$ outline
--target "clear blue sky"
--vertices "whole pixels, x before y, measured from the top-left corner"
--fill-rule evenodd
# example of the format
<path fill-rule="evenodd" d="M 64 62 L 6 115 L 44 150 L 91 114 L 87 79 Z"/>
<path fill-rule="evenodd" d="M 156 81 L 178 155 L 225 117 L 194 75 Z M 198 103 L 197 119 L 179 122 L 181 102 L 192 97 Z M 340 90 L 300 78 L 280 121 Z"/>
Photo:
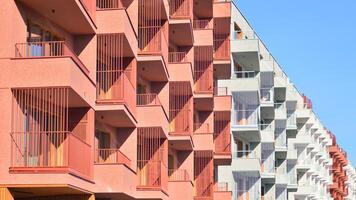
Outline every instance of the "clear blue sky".
<path fill-rule="evenodd" d="M 330 0 L 234 0 L 237 5 L 277 60 L 300 91 L 306 94 L 313 102 L 314 110 L 325 126 L 335 134 L 339 145 L 347 151 L 348 157 L 356 168 L 356 61 L 356 0 L 342 0 L 338 1 Z"/>

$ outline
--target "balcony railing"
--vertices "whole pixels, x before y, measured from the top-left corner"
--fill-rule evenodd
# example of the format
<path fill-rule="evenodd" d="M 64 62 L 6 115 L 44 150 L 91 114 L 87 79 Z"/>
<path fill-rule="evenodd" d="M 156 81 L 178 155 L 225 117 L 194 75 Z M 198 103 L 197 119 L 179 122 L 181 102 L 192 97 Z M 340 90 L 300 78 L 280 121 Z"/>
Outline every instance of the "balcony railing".
<path fill-rule="evenodd" d="M 251 159 L 257 159 L 258 157 L 257 153 L 255 152 L 257 151 L 245 150 L 240 150 L 233 153 L 233 158 Z"/>
<path fill-rule="evenodd" d="M 138 94 L 137 97 L 137 105 L 140 106 L 154 106 L 161 105 L 161 103 L 157 94 L 152 93 L 150 94 Z"/>
<path fill-rule="evenodd" d="M 260 130 L 266 132 L 270 132 L 274 133 L 274 123 L 269 123 L 271 124 L 260 124 Z"/>
<path fill-rule="evenodd" d="M 114 9 L 124 9 L 124 5 L 122 4 L 122 0 L 96 0 L 96 2 L 97 10 L 101 10 Z"/>
<path fill-rule="evenodd" d="M 256 109 L 252 110 L 234 110 L 233 113 L 234 125 L 243 126 L 257 126 L 258 124 L 258 110 Z"/>
<path fill-rule="evenodd" d="M 112 103 L 123 103 L 127 104 L 130 109 L 134 110 L 136 103 L 134 100 L 136 95 L 136 91 L 135 88 L 125 73 L 121 70 L 97 70 L 97 101 L 101 103 L 109 102 Z"/>
<path fill-rule="evenodd" d="M 296 116 L 294 113 L 292 114 L 288 114 L 287 119 L 287 126 L 296 126 L 297 125 Z"/>
<path fill-rule="evenodd" d="M 216 182 L 214 185 L 214 191 L 219 192 L 225 192 L 229 191 L 228 188 L 228 183 L 226 182 Z"/>
<path fill-rule="evenodd" d="M 85 74 L 89 74 L 89 70 L 86 67 L 81 61 L 70 47 L 65 41 L 46 41 L 44 42 L 38 42 L 16 43 L 15 46 L 15 57 L 18 58 L 55 58 L 68 57 L 72 59 L 76 64 Z"/>
<path fill-rule="evenodd" d="M 254 71 L 235 71 L 236 78 L 254 78 L 256 76 L 256 72 Z"/>
<path fill-rule="evenodd" d="M 96 149 L 96 153 L 94 162 L 97 164 L 123 164 L 127 166 L 127 167 L 131 167 L 131 160 L 124 154 L 118 149 Z"/>
<path fill-rule="evenodd" d="M 209 123 L 194 123 L 194 134 L 203 134 L 212 133 L 212 130 Z"/>
<path fill-rule="evenodd" d="M 192 5 L 192 0 L 170 0 L 170 17 L 173 18 L 189 18 L 191 17 Z"/>
<path fill-rule="evenodd" d="M 211 70 L 208 70 L 204 71 L 195 71 L 195 79 L 194 77 L 195 83 L 195 92 L 202 93 L 213 93 L 213 71 Z"/>
<path fill-rule="evenodd" d="M 137 161 L 138 169 L 138 188 L 143 189 L 160 189 L 166 191 L 167 191 L 168 185 L 168 170 L 167 168 L 162 161 L 143 160 L 139 160 Z"/>
<path fill-rule="evenodd" d="M 274 157 L 270 157 L 266 159 L 261 159 L 261 172 L 266 173 L 275 173 L 275 161 Z"/>
<path fill-rule="evenodd" d="M 231 143 L 230 132 L 227 133 L 229 134 L 221 133 L 214 133 L 214 147 L 215 145 L 214 153 L 221 154 L 230 154 L 231 152 Z"/>
<path fill-rule="evenodd" d="M 193 23 L 193 28 L 197 30 L 206 29 L 211 29 L 209 20 L 194 20 Z"/>
<path fill-rule="evenodd" d="M 261 88 L 260 91 L 260 98 L 262 102 L 272 102 L 274 97 L 273 96 L 273 88 Z"/>
<path fill-rule="evenodd" d="M 169 52 L 169 63 L 181 63 L 189 61 L 187 59 L 187 57 L 186 52 Z"/>
<path fill-rule="evenodd" d="M 223 38 L 214 36 L 214 59 L 222 60 L 226 60 L 230 59 L 230 39 L 228 35 L 227 34 L 225 38 Z"/>
<path fill-rule="evenodd" d="M 42 168 L 61 168 L 66 167 L 74 170 L 87 177 L 91 177 L 90 154 L 91 146 L 70 132 L 60 132 L 53 131 L 49 132 L 15 132 L 11 133 L 12 145 L 12 160 L 11 168 L 35 168 L 39 170 Z"/>
<path fill-rule="evenodd" d="M 193 127 L 192 114 L 190 110 L 180 109 L 172 109 L 169 111 L 171 120 L 170 123 L 170 134 L 177 135 L 185 135 L 190 136 L 193 132 Z"/>
<path fill-rule="evenodd" d="M 189 181 L 191 180 L 187 171 L 188 170 L 182 169 L 169 169 L 168 173 L 169 175 L 169 181 L 173 182 L 180 181 L 184 182 Z"/>
<path fill-rule="evenodd" d="M 162 35 L 163 35 L 161 26 L 148 26 L 146 27 L 139 27 L 138 30 L 138 38 L 139 52 L 142 53 L 161 53 L 162 47 L 161 49 L 162 43 Z"/>

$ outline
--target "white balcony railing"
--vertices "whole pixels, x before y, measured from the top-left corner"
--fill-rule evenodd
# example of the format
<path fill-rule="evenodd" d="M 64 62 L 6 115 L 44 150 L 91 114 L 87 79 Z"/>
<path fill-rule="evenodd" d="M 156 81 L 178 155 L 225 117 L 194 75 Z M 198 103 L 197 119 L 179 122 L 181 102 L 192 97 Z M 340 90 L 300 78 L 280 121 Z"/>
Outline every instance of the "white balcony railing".
<path fill-rule="evenodd" d="M 257 153 L 255 151 L 247 150 L 240 150 L 233 153 L 233 158 L 249 159 L 257 159 L 258 157 Z"/>
<path fill-rule="evenodd" d="M 256 109 L 252 110 L 234 110 L 233 113 L 234 125 L 243 126 L 258 126 L 258 110 Z"/>
<path fill-rule="evenodd" d="M 236 78 L 240 79 L 241 78 L 253 78 L 255 77 L 257 73 L 254 71 L 235 71 Z"/>

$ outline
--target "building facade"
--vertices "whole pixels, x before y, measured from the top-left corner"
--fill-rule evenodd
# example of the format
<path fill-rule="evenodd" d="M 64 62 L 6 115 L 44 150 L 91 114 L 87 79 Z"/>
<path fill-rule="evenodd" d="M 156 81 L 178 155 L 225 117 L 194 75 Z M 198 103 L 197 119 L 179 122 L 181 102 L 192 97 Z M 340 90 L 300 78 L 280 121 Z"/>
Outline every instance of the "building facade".
<path fill-rule="evenodd" d="M 351 198 L 353 170 L 349 167 L 345 153 L 337 145 L 335 137 L 326 129 L 312 110 L 312 102 L 298 91 L 233 2 L 229 0 L 84 0 L 48 1 L 2 0 L 0 4 L 0 24 L 7 29 L 1 32 L 0 53 L 0 114 L 0 144 L 3 150 L 0 156 L 0 200 L 127 200 L 136 199 L 169 200 L 263 200 L 302 200 Z"/>

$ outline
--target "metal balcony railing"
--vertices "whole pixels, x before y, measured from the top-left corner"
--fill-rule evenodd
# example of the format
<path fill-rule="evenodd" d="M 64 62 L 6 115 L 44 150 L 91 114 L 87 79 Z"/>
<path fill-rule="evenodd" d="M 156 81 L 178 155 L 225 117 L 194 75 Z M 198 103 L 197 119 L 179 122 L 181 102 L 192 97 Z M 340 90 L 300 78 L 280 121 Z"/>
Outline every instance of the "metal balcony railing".
<path fill-rule="evenodd" d="M 189 176 L 188 171 L 184 169 L 169 169 L 168 171 L 169 181 L 173 182 L 176 181 L 189 181 L 191 180 Z"/>
<path fill-rule="evenodd" d="M 188 61 L 187 57 L 186 52 L 169 52 L 169 63 L 179 63 L 188 62 Z"/>
<path fill-rule="evenodd" d="M 122 2 L 122 0 L 96 0 L 96 4 L 97 10 L 101 10 L 114 9 L 123 9 L 125 8 Z"/>
<path fill-rule="evenodd" d="M 62 131 L 40 131 L 36 132 L 32 131 L 33 132 L 12 132 L 11 135 L 12 142 L 11 144 L 12 148 L 11 167 L 16 168 L 16 167 L 27 168 L 59 168 L 68 167 L 88 177 L 91 177 L 90 154 L 91 146 L 70 132 Z"/>
<path fill-rule="evenodd" d="M 127 167 L 131 167 L 131 160 L 124 154 L 118 149 L 96 149 L 96 153 L 94 162 L 97 164 L 123 164 L 127 166 Z"/>
<path fill-rule="evenodd" d="M 212 133 L 212 129 L 210 123 L 203 123 L 197 122 L 199 123 L 194 123 L 194 134 L 203 134 Z"/>
<path fill-rule="evenodd" d="M 168 170 L 167 168 L 162 161 L 144 160 L 139 160 L 137 161 L 138 173 L 137 171 L 138 177 L 138 187 L 141 189 L 161 189 L 167 191 L 168 185 Z"/>
<path fill-rule="evenodd" d="M 173 18 L 191 18 L 192 12 L 192 0 L 170 0 L 170 6 L 169 4 L 170 10 L 170 17 Z"/>
<path fill-rule="evenodd" d="M 209 20 L 193 20 L 193 28 L 197 30 L 206 29 L 211 29 Z"/>
<path fill-rule="evenodd" d="M 18 58 L 53 58 L 68 57 L 72 59 L 76 64 L 84 73 L 89 74 L 89 71 L 70 47 L 65 41 L 45 41 L 43 42 L 38 42 L 16 43 L 15 46 L 15 57 Z"/>
<path fill-rule="evenodd" d="M 140 106 L 154 106 L 161 105 L 161 103 L 157 94 L 152 93 L 150 94 L 137 94 L 137 105 Z"/>
<path fill-rule="evenodd" d="M 170 125 L 170 134 L 179 135 L 184 135 L 191 136 L 191 135 L 193 132 L 193 125 L 192 114 L 191 110 L 185 109 L 170 109 L 169 114 L 170 112 L 170 120 L 171 118 Z"/>

